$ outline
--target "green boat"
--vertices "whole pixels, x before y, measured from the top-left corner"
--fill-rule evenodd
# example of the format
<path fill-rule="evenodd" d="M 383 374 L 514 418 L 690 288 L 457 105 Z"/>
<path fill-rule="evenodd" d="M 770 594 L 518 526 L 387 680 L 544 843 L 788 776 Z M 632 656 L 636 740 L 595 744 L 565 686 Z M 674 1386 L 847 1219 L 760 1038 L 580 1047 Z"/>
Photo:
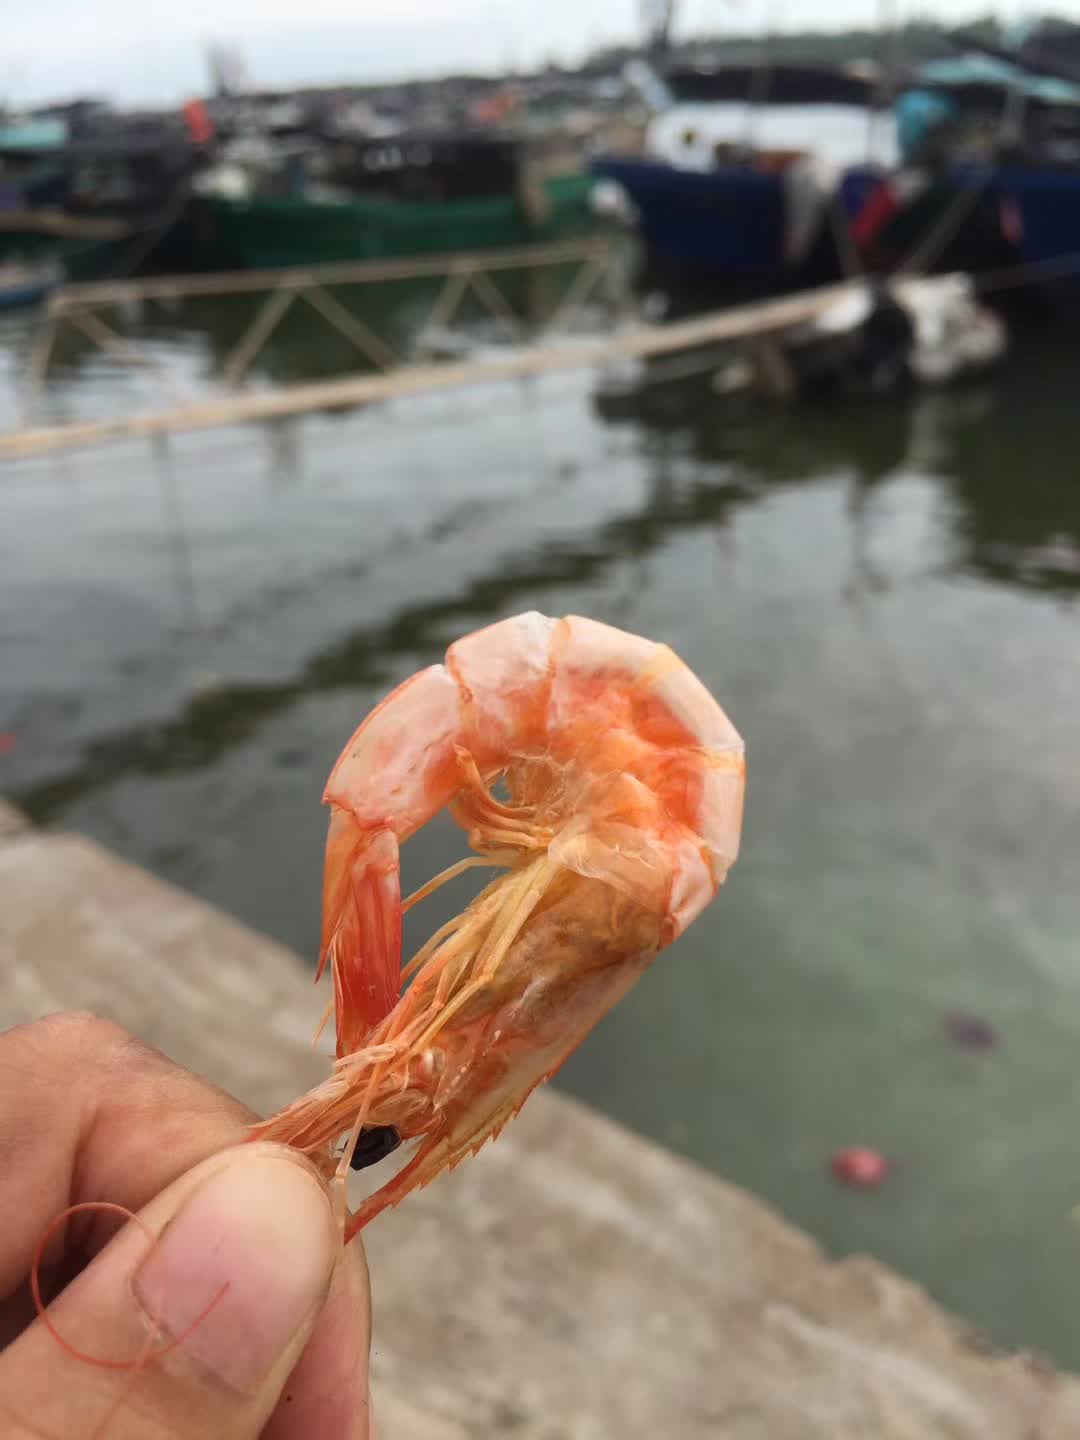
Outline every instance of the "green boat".
<path fill-rule="evenodd" d="M 358 196 L 342 201 L 257 197 L 241 199 L 206 194 L 193 202 L 189 219 L 192 254 L 201 269 L 270 268 L 417 256 L 509 247 L 562 240 L 586 233 L 598 223 L 590 205 L 591 180 L 588 175 L 578 173 L 549 177 L 536 185 L 529 202 L 516 193 L 426 202 Z"/>

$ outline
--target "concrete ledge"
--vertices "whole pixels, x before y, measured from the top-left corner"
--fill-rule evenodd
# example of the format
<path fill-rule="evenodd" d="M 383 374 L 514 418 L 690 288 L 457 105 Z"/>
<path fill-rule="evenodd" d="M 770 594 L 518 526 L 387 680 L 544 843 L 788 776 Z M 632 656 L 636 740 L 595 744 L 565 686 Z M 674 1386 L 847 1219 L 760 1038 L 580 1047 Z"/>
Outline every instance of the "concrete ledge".
<path fill-rule="evenodd" d="M 12 838 L 29 827 L 29 821 L 21 812 L 0 796 L 0 843 Z"/>
<path fill-rule="evenodd" d="M 916 1287 L 869 1258 L 829 1263 L 812 1242 L 751 1196 L 667 1154 L 550 1091 L 534 1097 L 501 1139 L 470 1163 L 376 1222 L 367 1234 L 376 1304 L 374 1369 L 381 1440 L 601 1440 L 659 1436 L 695 1440 L 1060 1440 L 1080 1434 L 1080 1381 L 1036 1368 L 1021 1357 L 988 1357 Z M 93 1008 L 266 1112 L 325 1074 L 325 1062 L 308 1044 L 323 999 L 292 954 L 80 839 L 29 831 L 0 806 L 0 1026 L 63 1008 Z"/>

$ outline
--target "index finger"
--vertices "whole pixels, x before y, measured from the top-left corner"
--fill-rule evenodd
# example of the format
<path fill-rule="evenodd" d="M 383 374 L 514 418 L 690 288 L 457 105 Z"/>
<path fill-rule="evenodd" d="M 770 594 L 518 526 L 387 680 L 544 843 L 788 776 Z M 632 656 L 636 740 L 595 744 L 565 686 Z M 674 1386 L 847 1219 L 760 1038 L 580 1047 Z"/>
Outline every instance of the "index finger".
<path fill-rule="evenodd" d="M 4 1219 L 4 1243 L 0 1250 L 0 1297 L 8 1295 L 24 1281 L 46 1221 L 70 1205 L 86 1200 L 106 1200 L 137 1212 L 175 1178 L 211 1154 L 241 1141 L 254 1116 L 226 1093 L 177 1066 L 111 1023 L 85 1014 L 59 1014 L 0 1033 L 0 1204 Z M 116 1225 L 87 1216 L 77 1239 L 91 1253 L 103 1243 Z"/>

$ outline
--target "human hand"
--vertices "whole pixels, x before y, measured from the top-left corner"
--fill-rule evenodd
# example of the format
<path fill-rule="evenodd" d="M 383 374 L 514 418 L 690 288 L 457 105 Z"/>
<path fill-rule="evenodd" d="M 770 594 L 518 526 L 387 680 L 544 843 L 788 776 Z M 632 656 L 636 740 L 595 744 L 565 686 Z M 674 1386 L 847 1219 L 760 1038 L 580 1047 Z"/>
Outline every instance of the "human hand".
<path fill-rule="evenodd" d="M 241 1143 L 252 1116 L 232 1098 L 150 1050 L 110 1023 L 80 1015 L 59 1015 L 0 1034 L 0 1438 L 56 1436 L 89 1440 L 104 1429 L 108 1440 L 176 1440 L 212 1436 L 227 1440 L 370 1440 L 369 1382 L 370 1294 L 363 1251 L 357 1241 L 342 1251 L 324 1186 L 306 1161 L 279 1146 Z M 146 1356 L 137 1373 L 95 1365 L 70 1353 L 35 1315 L 28 1279 L 36 1250 L 50 1222 L 70 1205 L 107 1201 L 137 1213 L 145 1229 L 96 1210 L 80 1212 L 58 1227 L 45 1252 L 40 1273 L 51 1320 L 67 1345 L 124 1367 Z"/>

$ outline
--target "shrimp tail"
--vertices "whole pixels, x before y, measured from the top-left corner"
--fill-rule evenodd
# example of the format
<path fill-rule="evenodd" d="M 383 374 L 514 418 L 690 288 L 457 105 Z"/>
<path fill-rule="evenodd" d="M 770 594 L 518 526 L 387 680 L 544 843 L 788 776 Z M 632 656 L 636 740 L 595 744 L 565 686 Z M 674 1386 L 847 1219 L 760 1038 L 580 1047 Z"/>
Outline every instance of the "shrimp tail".
<path fill-rule="evenodd" d="M 350 1213 L 344 1229 L 343 1239 L 346 1244 L 385 1209 L 394 1207 L 411 1192 L 428 1184 L 443 1171 L 452 1168 L 448 1162 L 449 1146 L 445 1132 L 424 1137 L 415 1153 L 395 1177 L 370 1196 L 355 1210 Z"/>
<path fill-rule="evenodd" d="M 348 811 L 334 807 L 327 839 L 324 886 L 322 944 L 317 979 L 329 963 L 333 974 L 338 1057 L 356 1051 L 393 1008 L 399 996 L 401 984 L 401 907 L 398 840 L 391 829 L 364 830 Z"/>
<path fill-rule="evenodd" d="M 476 1155 L 488 1141 L 497 1138 L 507 1123 L 518 1113 L 533 1090 L 550 1076 L 543 1076 L 534 1081 L 524 1092 L 508 1102 L 503 1102 L 472 1129 L 455 1138 L 444 1125 L 423 1136 L 417 1150 L 404 1167 L 387 1183 L 368 1197 L 349 1217 L 344 1230 L 344 1240 L 347 1244 L 362 1229 L 386 1209 L 395 1207 L 409 1194 L 426 1186 L 444 1172 L 451 1172 L 468 1157 Z"/>

